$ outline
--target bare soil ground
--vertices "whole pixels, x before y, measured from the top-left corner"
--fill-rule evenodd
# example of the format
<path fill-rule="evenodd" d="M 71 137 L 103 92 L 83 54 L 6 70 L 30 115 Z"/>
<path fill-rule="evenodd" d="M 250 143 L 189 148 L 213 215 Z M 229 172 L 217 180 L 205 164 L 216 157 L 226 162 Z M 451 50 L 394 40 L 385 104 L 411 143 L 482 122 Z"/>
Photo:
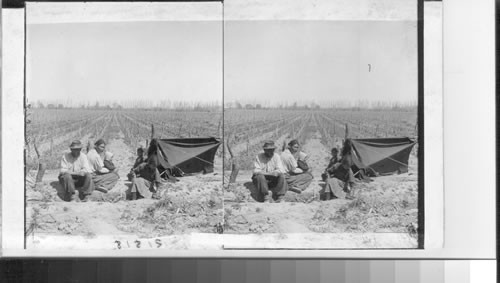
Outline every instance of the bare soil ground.
<path fill-rule="evenodd" d="M 132 242 L 136 239 L 150 239 L 161 237 L 171 239 L 168 243 L 162 242 L 170 249 L 191 249 L 190 235 L 200 233 L 216 233 L 216 225 L 222 220 L 222 159 L 216 159 L 214 173 L 183 177 L 176 183 L 165 182 L 159 189 L 160 200 L 146 199 L 131 201 L 125 199 L 125 192 L 130 186 L 127 175 L 134 160 L 134 152 L 123 142 L 121 133 L 109 142 L 106 149 L 114 153 L 114 163 L 118 166 L 120 179 L 117 185 L 107 193 L 96 191 L 92 194 L 89 202 L 67 202 L 62 199 L 63 195 L 62 188 L 58 182 L 58 170 L 47 171 L 42 182 L 34 186 L 33 181 L 36 172 L 31 172 L 27 179 L 26 201 L 27 248 L 63 248 L 114 249 L 119 248 L 115 240 Z"/>
<path fill-rule="evenodd" d="M 417 222 L 417 158 L 411 154 L 409 173 L 374 178 L 371 183 L 358 183 L 359 193 L 355 200 L 335 199 L 328 201 L 322 200 L 323 184 L 320 176 L 329 159 L 329 150 L 321 144 L 321 136 L 317 131 L 308 139 L 302 150 L 310 155 L 309 163 L 313 169 L 314 182 L 301 194 L 288 192 L 283 203 L 264 204 L 256 200 L 255 190 L 252 184 L 250 171 L 240 171 L 236 183 L 222 191 L 222 159 L 216 158 L 215 172 L 210 174 L 184 177 L 177 183 L 165 183 L 160 188 L 160 200 L 145 199 L 134 201 L 125 201 L 125 192 L 130 184 L 126 176 L 134 160 L 134 151 L 123 142 L 123 135 L 120 131 L 108 144 L 108 150 L 114 153 L 114 162 L 119 168 L 120 181 L 108 194 L 95 191 L 90 202 L 67 202 L 62 200 L 62 191 L 57 179 L 58 170 L 47 170 L 43 181 L 35 186 L 33 180 L 36 173 L 31 171 L 27 179 L 26 206 L 27 248 L 52 249 L 118 249 L 128 247 L 156 248 L 160 246 L 175 250 L 196 249 L 244 248 L 415 248 L 417 244 L 416 236 Z M 216 225 L 223 220 L 224 235 L 217 234 Z"/>
<path fill-rule="evenodd" d="M 323 191 L 324 183 L 321 179 L 321 174 L 329 160 L 329 151 L 320 142 L 320 133 L 314 133 L 304 146 L 302 150 L 310 155 L 308 164 L 312 165 L 314 179 L 311 185 L 300 194 L 288 191 L 284 203 L 262 203 L 256 200 L 255 188 L 251 182 L 251 171 L 240 171 L 237 182 L 229 186 L 224 193 L 225 233 L 235 234 L 232 241 L 228 239 L 225 244 L 238 248 L 396 248 L 415 248 L 417 244 L 416 232 L 417 226 L 417 157 L 410 156 L 409 172 L 405 174 L 377 177 L 370 183 L 356 183 L 359 191 L 355 200 L 337 199 L 324 201 Z"/>

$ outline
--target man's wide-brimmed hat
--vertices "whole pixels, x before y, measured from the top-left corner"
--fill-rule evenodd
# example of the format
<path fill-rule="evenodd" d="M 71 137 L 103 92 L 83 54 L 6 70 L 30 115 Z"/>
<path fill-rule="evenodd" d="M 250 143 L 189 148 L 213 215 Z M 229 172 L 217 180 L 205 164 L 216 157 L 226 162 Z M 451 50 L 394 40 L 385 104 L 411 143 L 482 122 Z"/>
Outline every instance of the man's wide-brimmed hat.
<path fill-rule="evenodd" d="M 74 140 L 70 145 L 70 149 L 82 149 L 83 145 L 82 144 L 79 140 Z"/>
<path fill-rule="evenodd" d="M 263 149 L 275 149 L 276 147 L 274 141 L 266 141 L 263 146 Z"/>

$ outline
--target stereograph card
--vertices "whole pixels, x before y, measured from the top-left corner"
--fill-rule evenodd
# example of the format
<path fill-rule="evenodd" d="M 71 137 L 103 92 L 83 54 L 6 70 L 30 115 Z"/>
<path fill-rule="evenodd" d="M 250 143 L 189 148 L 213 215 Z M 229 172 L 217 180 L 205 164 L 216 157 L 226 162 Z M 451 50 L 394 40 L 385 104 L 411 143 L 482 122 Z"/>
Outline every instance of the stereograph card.
<path fill-rule="evenodd" d="M 122 2 L 23 2 L 23 6 L 2 8 L 3 57 L 2 120 L 2 247 L 6 255 L 98 255 L 236 257 L 288 256 L 313 257 L 415 256 L 419 252 L 443 247 L 443 150 L 442 3 L 412 0 L 310 1 L 223 1 Z"/>

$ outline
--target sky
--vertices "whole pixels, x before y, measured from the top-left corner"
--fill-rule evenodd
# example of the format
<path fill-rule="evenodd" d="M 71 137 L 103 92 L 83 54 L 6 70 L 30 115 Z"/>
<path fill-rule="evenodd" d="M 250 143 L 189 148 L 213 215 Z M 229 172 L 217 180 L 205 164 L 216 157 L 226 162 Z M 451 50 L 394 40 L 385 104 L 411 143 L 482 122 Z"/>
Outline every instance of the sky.
<path fill-rule="evenodd" d="M 288 20 L 270 21 L 262 21 L 229 21 L 225 23 L 224 94 L 226 102 L 237 101 L 247 103 L 257 103 L 268 104 L 300 102 L 315 102 L 319 104 L 335 101 L 355 102 L 360 101 L 376 101 L 408 103 L 417 101 L 418 90 L 417 33 L 417 21 L 292 21 Z"/>
<path fill-rule="evenodd" d="M 222 101 L 222 23 L 218 21 L 148 21 L 27 24 L 27 97 L 29 101 L 60 101 L 64 103 L 77 104 L 81 102 L 110 101 L 155 101 L 164 100 L 190 102 L 205 102 Z"/>
<path fill-rule="evenodd" d="M 275 0 L 271 1 L 267 0 L 226 0 L 224 3 L 224 16 L 225 20 L 323 20 L 346 21 L 373 20 L 394 21 L 417 20 L 417 0 L 306 0 Z"/>
<path fill-rule="evenodd" d="M 145 101 L 220 102 L 259 103 L 265 105 L 318 103 L 371 101 L 413 103 L 417 102 L 417 39 L 416 0 L 387 0 L 383 2 L 368 0 L 347 1 L 343 0 L 313 0 L 309 2 L 284 0 L 274 2 L 230 0 L 224 11 L 224 36 L 221 21 L 222 9 L 218 3 L 190 4 L 168 3 L 123 3 L 119 4 L 99 3 L 70 4 L 58 3 L 29 3 L 27 11 L 27 96 L 29 101 L 54 101 L 70 104 L 121 101 Z"/>

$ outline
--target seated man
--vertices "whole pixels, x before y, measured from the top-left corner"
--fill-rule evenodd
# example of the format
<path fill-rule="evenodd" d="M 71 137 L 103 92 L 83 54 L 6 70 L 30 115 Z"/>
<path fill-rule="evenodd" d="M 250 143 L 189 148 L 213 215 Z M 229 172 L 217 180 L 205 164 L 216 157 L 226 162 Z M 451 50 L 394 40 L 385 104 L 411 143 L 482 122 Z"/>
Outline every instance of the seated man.
<path fill-rule="evenodd" d="M 257 155 L 254 163 L 254 167 L 252 181 L 259 193 L 264 198 L 264 202 L 271 202 L 271 196 L 269 192 L 270 189 L 273 193 L 272 198 L 276 200 L 276 202 L 282 202 L 287 189 L 287 185 L 285 181 L 284 170 L 281 159 L 278 154 L 274 153 L 276 147 L 273 141 L 265 141 L 263 148 L 264 152 Z"/>
<path fill-rule="evenodd" d="M 294 191 L 292 192 L 300 193 L 306 189 L 311 183 L 313 179 L 312 175 L 309 168 L 301 169 L 298 163 L 300 159 L 305 161 L 306 157 L 305 153 L 299 151 L 300 145 L 298 140 L 294 139 L 288 143 L 288 147 L 282 152 L 281 157 L 285 171 L 285 177 L 289 190 Z"/>
<path fill-rule="evenodd" d="M 71 143 L 70 148 L 71 152 L 64 154 L 61 161 L 61 167 L 59 177 L 59 181 L 66 193 L 65 200 L 78 200 L 75 195 L 75 189 L 79 190 L 79 198 L 83 201 L 87 201 L 89 195 L 91 195 L 94 189 L 94 184 L 90 173 L 91 171 L 86 155 L 81 153 L 82 145 L 79 140 L 76 140 Z"/>
<path fill-rule="evenodd" d="M 117 167 L 112 170 L 106 168 L 104 161 L 106 158 L 105 143 L 103 139 L 100 139 L 95 142 L 94 147 L 88 153 L 87 157 L 91 167 L 91 172 L 93 181 L 97 190 L 106 193 L 113 188 L 116 184 L 119 178 L 117 171 Z"/>

